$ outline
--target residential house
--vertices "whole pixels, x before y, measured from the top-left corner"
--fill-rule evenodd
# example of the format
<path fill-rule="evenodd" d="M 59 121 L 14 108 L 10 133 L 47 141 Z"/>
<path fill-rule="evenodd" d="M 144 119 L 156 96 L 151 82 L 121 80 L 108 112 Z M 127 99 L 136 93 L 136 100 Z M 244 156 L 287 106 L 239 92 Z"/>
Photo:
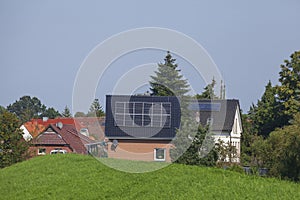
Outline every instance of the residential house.
<path fill-rule="evenodd" d="M 72 125 L 82 134 L 91 138 L 92 139 L 100 140 L 104 140 L 104 132 L 105 118 L 103 117 L 99 118 L 95 117 L 90 117 L 68 118 L 61 118 L 49 119 L 44 117 L 43 119 L 32 119 L 32 120 L 25 123 L 20 127 L 23 131 L 23 138 L 27 141 L 29 141 L 37 136 L 43 131 L 51 124 L 56 124 L 61 123 L 64 125 Z"/>
<path fill-rule="evenodd" d="M 108 152 L 108 157 L 134 160 L 157 161 L 163 161 L 170 162 L 170 158 L 169 154 L 171 146 L 171 140 L 176 136 L 176 130 L 180 125 L 181 112 L 180 109 L 180 101 L 174 96 L 165 97 L 151 96 L 137 96 L 115 95 L 106 95 L 106 111 L 105 134 L 109 141 Z M 239 162 L 240 148 L 240 140 L 242 129 L 239 104 L 238 100 L 201 100 L 189 102 L 189 109 L 195 116 L 195 120 L 203 125 L 209 125 L 215 139 L 216 144 L 221 139 L 225 144 L 229 143 L 237 148 L 237 157 L 233 162 Z"/>
<path fill-rule="evenodd" d="M 54 153 L 57 153 L 57 151 L 65 153 L 69 153 L 88 154 L 86 145 L 95 142 L 88 137 L 79 133 L 74 125 L 58 123 L 57 125 L 52 124 L 48 125 L 49 126 L 36 137 L 31 140 L 31 145 L 30 150 L 33 156 L 38 155 L 42 155 Z"/>
<path fill-rule="evenodd" d="M 239 101 L 235 99 L 230 99 L 226 100 L 203 100 L 191 101 L 189 104 L 189 110 L 195 114 L 195 120 L 202 124 L 203 126 L 208 125 L 210 126 L 210 131 L 214 137 L 215 143 L 219 143 L 220 141 L 224 143 L 224 145 L 229 145 L 234 146 L 236 150 L 236 154 L 232 158 L 231 162 L 239 162 L 241 147 L 241 142 L 242 126 L 240 108 Z M 228 157 L 225 161 L 229 161 Z"/>
<path fill-rule="evenodd" d="M 157 161 L 165 161 L 170 162 L 169 150 L 171 146 L 170 141 L 175 137 L 176 131 L 180 124 L 180 105 L 178 99 L 175 97 L 134 96 L 111 95 L 106 95 L 106 111 L 105 134 L 109 141 L 108 152 L 108 157 L 134 160 Z"/>

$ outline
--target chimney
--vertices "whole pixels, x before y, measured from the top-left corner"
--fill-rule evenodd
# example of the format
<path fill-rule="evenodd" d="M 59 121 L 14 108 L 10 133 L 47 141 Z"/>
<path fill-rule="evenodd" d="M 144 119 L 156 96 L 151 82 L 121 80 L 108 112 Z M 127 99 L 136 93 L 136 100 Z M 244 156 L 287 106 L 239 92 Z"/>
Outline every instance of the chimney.
<path fill-rule="evenodd" d="M 49 117 L 44 117 L 42 118 L 43 122 L 47 122 L 48 118 Z"/>

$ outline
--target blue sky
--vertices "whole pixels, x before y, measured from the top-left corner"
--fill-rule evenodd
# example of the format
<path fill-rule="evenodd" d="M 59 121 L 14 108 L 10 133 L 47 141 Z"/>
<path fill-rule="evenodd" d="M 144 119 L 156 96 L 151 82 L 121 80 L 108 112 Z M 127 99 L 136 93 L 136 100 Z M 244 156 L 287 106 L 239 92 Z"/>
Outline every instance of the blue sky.
<path fill-rule="evenodd" d="M 270 79 L 274 85 L 278 83 L 278 72 L 284 59 L 288 59 L 291 53 L 300 49 L 300 23 L 300 2 L 296 0 L 235 1 L 231 0 L 225 1 L 151 1 L 64 1 L 55 0 L 47 1 L 29 0 L 25 1 L 4 0 L 0 2 L 0 70 L 0 105 L 6 106 L 24 95 L 37 96 L 45 105 L 54 107 L 61 111 L 65 105 L 72 106 L 72 91 L 77 72 L 84 59 L 95 46 L 109 37 L 120 32 L 135 28 L 146 27 L 161 27 L 176 30 L 193 38 L 205 48 L 219 68 L 226 83 L 227 98 L 239 99 L 242 108 L 245 113 L 251 104 L 261 97 L 265 86 Z M 164 52 L 143 52 L 116 62 L 116 70 L 126 64 L 134 66 L 147 62 L 159 62 L 163 60 Z M 110 88 L 114 84 L 113 79 L 98 86 Z M 199 93 L 206 84 L 200 79 L 199 84 L 195 83 Z M 104 94 L 97 92 L 96 96 L 104 103 Z M 184 72 L 184 67 L 188 67 L 178 58 L 179 66 Z"/>

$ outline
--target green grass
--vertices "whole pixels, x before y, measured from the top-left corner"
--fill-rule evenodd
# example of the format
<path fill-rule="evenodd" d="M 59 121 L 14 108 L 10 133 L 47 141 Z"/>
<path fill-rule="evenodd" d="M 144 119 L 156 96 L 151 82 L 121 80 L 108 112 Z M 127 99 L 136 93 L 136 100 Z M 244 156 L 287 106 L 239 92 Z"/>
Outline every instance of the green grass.
<path fill-rule="evenodd" d="M 92 157 L 72 154 L 66 155 L 57 155 L 38 157 L 0 170 L 0 199 L 111 199 L 290 199 L 300 199 L 300 185 L 295 183 L 269 178 L 263 178 L 245 175 L 220 169 L 189 166 L 174 164 L 153 172 L 143 173 L 126 173 L 112 169 L 103 164 Z M 123 161 L 108 159 L 103 162 L 109 162 L 110 165 L 121 165 L 126 166 L 134 171 L 135 168 L 144 167 L 148 164 L 144 162 Z M 159 167 L 164 163 L 148 163 L 150 167 Z"/>

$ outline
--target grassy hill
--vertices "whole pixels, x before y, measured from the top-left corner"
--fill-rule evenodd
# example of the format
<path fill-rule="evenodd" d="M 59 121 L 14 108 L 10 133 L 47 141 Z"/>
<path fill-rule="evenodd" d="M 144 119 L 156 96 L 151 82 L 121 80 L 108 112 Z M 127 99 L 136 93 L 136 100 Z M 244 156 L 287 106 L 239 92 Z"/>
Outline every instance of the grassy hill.
<path fill-rule="evenodd" d="M 300 199 L 300 184 L 293 183 L 269 178 L 263 178 L 245 175 L 220 169 L 196 167 L 173 164 L 154 172 L 135 174 L 122 172 L 109 168 L 102 164 L 92 157 L 72 154 L 66 155 L 57 155 L 38 157 L 0 170 L 0 199 L 110 199 Z M 132 161 L 118 161 L 109 159 L 105 162 L 121 162 L 125 165 L 131 166 Z M 155 165 L 159 165 L 159 163 L 151 163 Z M 140 161 L 141 165 L 146 164 Z"/>

